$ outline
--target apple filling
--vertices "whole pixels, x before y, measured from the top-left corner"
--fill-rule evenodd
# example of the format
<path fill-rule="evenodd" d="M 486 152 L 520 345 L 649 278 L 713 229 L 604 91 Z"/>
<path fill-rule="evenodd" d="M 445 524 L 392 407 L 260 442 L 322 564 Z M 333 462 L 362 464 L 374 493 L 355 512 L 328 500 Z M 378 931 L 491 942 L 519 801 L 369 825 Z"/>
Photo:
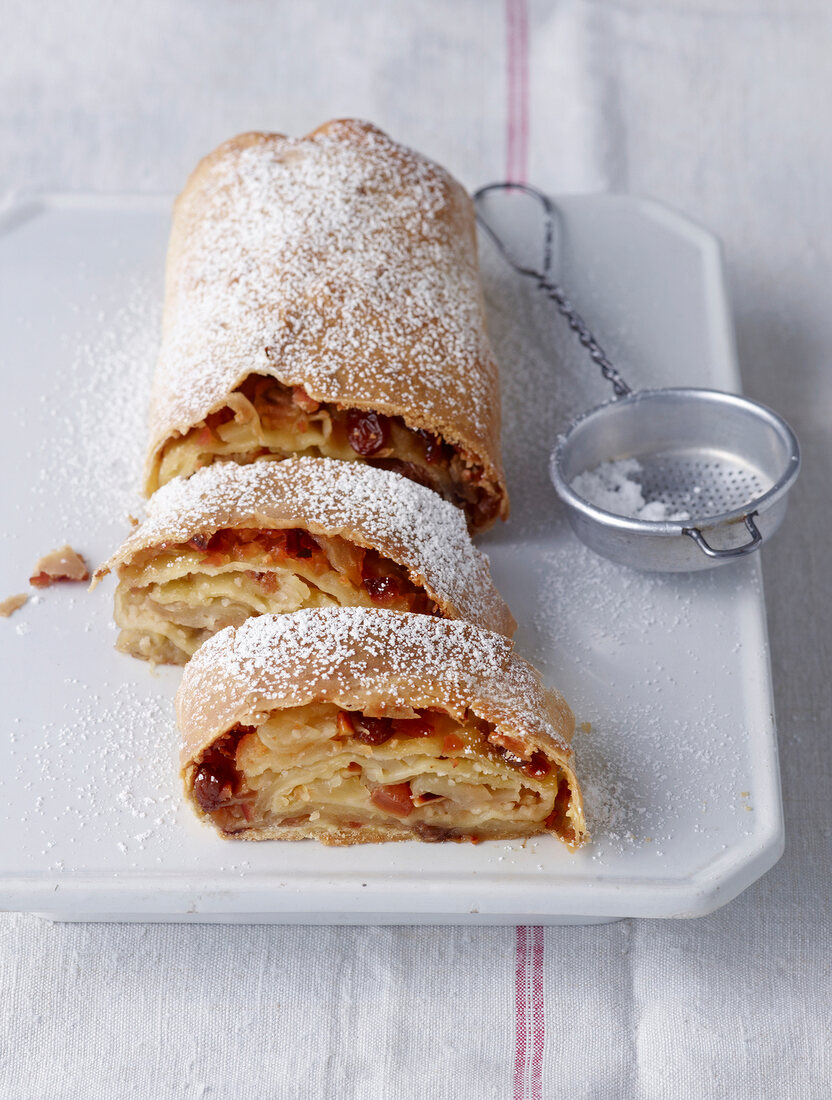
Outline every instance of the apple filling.
<path fill-rule="evenodd" d="M 567 843 L 575 842 L 580 824 L 573 820 L 569 780 L 553 761 L 539 750 L 529 752 L 520 740 L 500 732 L 468 711 L 460 722 L 441 710 L 399 709 L 373 715 L 343 710 L 331 703 L 314 703 L 274 713 L 258 725 L 239 725 L 219 738 L 187 768 L 186 783 L 201 811 L 226 835 L 279 836 L 282 827 L 300 827 L 296 834 L 335 844 L 401 839 L 477 841 L 554 832 Z"/>
<path fill-rule="evenodd" d="M 244 464 L 260 459 L 304 455 L 367 462 L 399 473 L 425 485 L 465 510 L 472 529 L 487 527 L 499 512 L 501 500 L 499 489 L 488 481 L 483 469 L 470 455 L 427 431 L 408 427 L 402 418 L 314 401 L 302 387 L 287 387 L 270 377 L 252 374 L 228 397 L 226 405 L 184 434 L 166 441 L 150 483 L 153 490 L 177 476 L 187 477 L 200 468 L 216 461 L 233 461 Z"/>
<path fill-rule="evenodd" d="M 184 664 L 206 639 L 226 626 L 238 626 L 253 615 L 293 612 L 302 608 L 336 606 L 386 607 L 394 610 L 436 614 L 438 608 L 424 590 L 414 585 L 403 567 L 375 551 L 359 547 L 338 536 L 313 536 L 301 529 L 234 529 L 193 537 L 187 544 L 164 544 L 141 551 L 120 568 L 115 600 L 115 620 L 121 630 L 117 646 L 123 652 L 158 663 Z"/>

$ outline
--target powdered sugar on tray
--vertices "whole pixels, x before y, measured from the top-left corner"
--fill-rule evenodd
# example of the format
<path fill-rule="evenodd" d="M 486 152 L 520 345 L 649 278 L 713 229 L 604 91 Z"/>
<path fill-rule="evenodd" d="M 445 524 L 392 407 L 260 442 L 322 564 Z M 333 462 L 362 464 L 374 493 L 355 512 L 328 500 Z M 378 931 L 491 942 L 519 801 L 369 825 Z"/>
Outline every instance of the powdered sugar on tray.
<path fill-rule="evenodd" d="M 553 659 L 564 667 L 558 682 L 569 684 L 568 697 L 579 722 L 574 742 L 588 823 L 594 839 L 592 858 L 600 863 L 644 844 L 662 855 L 663 844 L 679 842 L 679 829 L 706 830 L 715 802 L 740 809 L 736 794 L 744 782 L 737 761 L 725 764 L 726 743 L 747 737 L 741 721 L 727 728 L 723 707 L 708 685 L 714 683 L 713 652 L 700 644 L 700 607 L 713 608 L 713 629 L 729 622 L 732 597 L 758 585 L 753 570 L 680 576 L 641 574 L 603 559 L 572 537 L 563 517 L 553 529 L 553 546 L 538 557 L 535 564 L 536 608 L 524 642 L 529 658 L 551 668 Z"/>
<path fill-rule="evenodd" d="M 16 781 L 33 794 L 31 808 L 23 812 L 22 825 L 39 828 L 47 853 L 56 845 L 54 838 L 66 833 L 66 814 L 81 822 L 87 840 L 94 837 L 99 843 L 116 845 L 119 852 L 132 861 L 143 851 L 157 847 L 166 830 L 175 820 L 182 804 L 176 776 L 175 745 L 172 737 L 169 690 L 136 686 L 126 681 L 118 683 L 72 679 L 62 685 L 78 697 L 73 708 L 43 724 L 37 732 L 11 729 L 12 753 Z M 113 834 L 114 810 L 122 818 L 122 830 Z M 79 763 L 76 767 L 66 768 L 67 755 Z M 38 776 L 33 783 L 33 764 Z"/>
<path fill-rule="evenodd" d="M 49 433 L 49 462 L 44 464 L 42 450 L 30 456 L 39 476 L 32 492 L 48 497 L 64 527 L 76 530 L 79 510 L 84 514 L 84 527 L 94 529 L 115 517 L 122 519 L 141 508 L 141 473 L 147 441 L 147 409 L 155 358 L 158 349 L 161 312 L 157 285 L 134 282 L 120 307 L 111 315 L 99 310 L 95 326 L 84 317 L 83 334 L 95 331 L 92 337 L 69 331 L 63 338 L 67 356 L 61 374 L 62 387 L 59 401 L 51 392 L 40 397 L 53 428 Z M 85 302 L 85 310 L 95 309 L 95 302 Z"/>
<path fill-rule="evenodd" d="M 690 519 L 690 512 L 675 509 L 668 501 L 657 498 L 645 501 L 640 476 L 644 470 L 641 464 L 635 457 L 621 460 L 605 462 L 576 476 L 570 483 L 570 488 L 590 504 L 619 516 L 650 521 L 682 521 Z"/>
<path fill-rule="evenodd" d="M 692 836 L 709 837 L 715 817 L 726 813 L 741 821 L 748 816 L 738 792 L 747 784 L 745 746 L 752 735 L 744 711 L 727 720 L 725 709 L 731 691 L 713 689 L 726 675 L 717 650 L 702 644 L 703 637 L 736 632 L 735 608 L 759 586 L 755 568 L 672 577 L 634 572 L 597 556 L 574 537 L 548 475 L 550 454 L 559 435 L 576 415 L 603 395 L 594 389 L 585 353 L 546 297 L 515 275 L 488 242 L 480 242 L 490 334 L 502 373 L 504 409 L 503 441 L 513 513 L 515 548 L 503 547 L 500 531 L 487 535 L 495 580 L 519 619 L 518 648 L 565 692 L 579 723 L 573 742 L 592 843 L 586 855 L 604 868 L 651 855 L 661 864 L 669 851 L 685 851 Z M 640 465 L 636 459 L 603 466 L 572 485 L 595 505 L 617 514 L 655 520 L 689 518 L 663 501 L 646 501 L 639 481 Z M 524 573 L 524 585 L 511 585 L 517 572 Z"/>

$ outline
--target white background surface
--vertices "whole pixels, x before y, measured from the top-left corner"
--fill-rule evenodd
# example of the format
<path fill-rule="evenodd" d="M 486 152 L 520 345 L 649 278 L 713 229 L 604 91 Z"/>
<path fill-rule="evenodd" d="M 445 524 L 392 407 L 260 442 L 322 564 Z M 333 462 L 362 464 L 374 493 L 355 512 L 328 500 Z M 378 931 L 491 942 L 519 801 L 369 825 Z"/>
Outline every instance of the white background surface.
<path fill-rule="evenodd" d="M 524 843 L 364 845 L 346 851 L 313 844 L 233 844 L 206 828 L 182 802 L 172 704 L 182 669 L 155 669 L 115 651 L 111 577 L 92 595 L 67 584 L 33 600 L 0 633 L 0 687 L 8 730 L 0 749 L 0 908 L 91 920 L 119 913 L 124 920 L 182 915 L 304 923 L 580 923 L 583 918 L 702 916 L 727 903 L 772 866 L 783 851 L 783 830 L 759 558 L 686 576 L 642 576 L 597 558 L 575 539 L 549 480 L 551 445 L 573 416 L 598 400 L 605 387 L 565 327 L 555 325 L 550 301 L 522 282 L 485 239 L 480 257 L 490 333 L 502 374 L 504 456 L 512 505 L 510 520 L 484 535 L 494 581 L 520 623 L 514 645 L 569 699 L 578 720 L 574 743 L 592 843 L 575 853 L 549 836 Z M 0 325 L 10 372 L 5 397 L 17 412 L 0 441 L 0 468 L 14 469 L 22 455 L 28 472 L 0 482 L 0 514 L 26 519 L 0 530 L 0 592 L 20 587 L 43 548 L 70 543 L 92 562 L 104 561 L 125 536 L 128 513 L 141 514 L 138 485 L 146 437 L 144 417 L 155 358 L 164 256 L 170 227 L 170 198 L 78 195 L 13 206 L 0 219 Z M 736 390 L 738 378 L 719 250 L 713 237 L 661 204 L 627 195 L 590 194 L 559 198 L 557 267 L 576 302 L 595 317 L 606 347 L 636 386 L 687 384 Z M 503 192 L 484 208 L 514 255 L 541 248 L 540 207 Z M 144 301 L 129 326 L 118 324 L 127 303 Z M 144 354 L 131 354 L 129 340 L 140 336 Z M 666 347 L 684 338 L 671 360 Z M 60 390 L 60 405 L 42 398 Z"/>
<path fill-rule="evenodd" d="M 830 8 L 821 0 L 668 0 L 583 3 L 531 2 L 530 178 L 552 192 L 608 188 L 654 194 L 713 228 L 725 241 L 746 392 L 782 410 L 801 435 L 806 461 L 786 525 L 764 556 L 788 834 L 785 858 L 767 877 L 715 916 L 694 923 L 626 922 L 608 927 L 546 930 L 543 986 L 547 1025 L 539 1096 L 826 1097 L 830 1080 L 830 765 L 829 760 L 830 574 L 828 570 L 832 315 L 829 307 L 832 138 L 824 117 L 832 92 Z M 0 1094 L 11 1097 L 160 1096 L 502 1097 L 512 1095 L 515 1057 L 514 929 L 340 929 L 48 926 L 28 917 L 3 917 L 0 947 Z M 263 127 L 300 133 L 333 115 L 363 114 L 443 162 L 470 186 L 504 174 L 506 154 L 506 30 L 503 4 L 470 2 L 254 3 L 10 4 L 2 6 L 4 48 L 0 76 L 0 183 L 6 188 L 174 191 L 199 155 L 236 130 Z"/>

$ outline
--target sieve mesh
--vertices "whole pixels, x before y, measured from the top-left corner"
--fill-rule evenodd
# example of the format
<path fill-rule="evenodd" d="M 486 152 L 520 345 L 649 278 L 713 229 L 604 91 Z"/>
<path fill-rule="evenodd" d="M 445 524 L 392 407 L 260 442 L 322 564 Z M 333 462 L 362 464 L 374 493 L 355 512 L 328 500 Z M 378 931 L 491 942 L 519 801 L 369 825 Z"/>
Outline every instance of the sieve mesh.
<path fill-rule="evenodd" d="M 673 511 L 686 511 L 693 520 L 701 520 L 745 507 L 770 490 L 774 483 L 771 478 L 752 464 L 722 453 L 697 452 L 663 452 L 637 455 L 642 468 L 638 478 L 645 502 L 661 501 Z"/>

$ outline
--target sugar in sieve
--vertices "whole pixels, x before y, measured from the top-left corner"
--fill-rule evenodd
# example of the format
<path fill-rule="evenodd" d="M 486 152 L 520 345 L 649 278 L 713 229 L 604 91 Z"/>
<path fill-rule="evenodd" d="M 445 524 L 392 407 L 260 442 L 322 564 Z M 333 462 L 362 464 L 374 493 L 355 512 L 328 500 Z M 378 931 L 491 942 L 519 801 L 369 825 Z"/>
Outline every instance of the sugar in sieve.
<path fill-rule="evenodd" d="M 785 420 L 764 405 L 737 395 L 701 388 L 630 389 L 551 273 L 556 207 L 549 197 L 526 184 L 500 183 L 485 186 L 475 193 L 479 222 L 513 270 L 533 281 L 554 303 L 613 389 L 614 398 L 574 419 L 551 455 L 550 475 L 574 531 L 587 546 L 607 558 L 638 569 L 675 572 L 699 570 L 735 561 L 757 551 L 779 526 L 786 511 L 787 495 L 800 470 L 800 453 L 797 438 Z M 497 190 L 516 190 L 537 200 L 544 214 L 542 264 L 540 271 L 519 263 L 478 209 L 484 195 Z"/>

